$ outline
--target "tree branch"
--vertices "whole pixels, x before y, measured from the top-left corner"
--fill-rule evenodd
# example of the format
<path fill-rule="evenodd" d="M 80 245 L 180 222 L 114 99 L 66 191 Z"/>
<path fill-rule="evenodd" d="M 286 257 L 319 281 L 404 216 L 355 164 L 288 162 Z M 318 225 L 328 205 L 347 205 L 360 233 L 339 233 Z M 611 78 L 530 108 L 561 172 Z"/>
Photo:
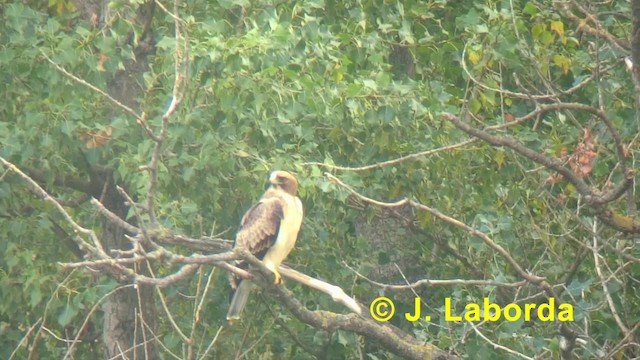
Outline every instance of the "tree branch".
<path fill-rule="evenodd" d="M 50 63 L 59 71 L 74 81 L 88 88 L 104 97 L 121 109 L 133 116 L 139 122 L 144 122 L 144 116 L 138 114 L 132 109 L 114 98 L 104 91 L 69 72 L 65 69 L 53 61 L 48 55 L 41 51 L 42 56 Z"/>
<path fill-rule="evenodd" d="M 556 298 L 558 297 L 552 286 L 543 278 L 525 271 L 516 261 L 507 250 L 502 247 L 485 234 L 457 220 L 443 214 L 437 210 L 427 206 L 406 198 L 392 203 L 388 203 L 369 198 L 359 193 L 336 177 L 326 172 L 325 176 L 363 201 L 378 206 L 392 208 L 402 207 L 408 205 L 420 210 L 427 211 L 437 218 L 461 228 L 478 237 L 489 247 L 501 255 L 516 271 L 521 277 L 529 282 L 534 284 L 542 289 L 548 297 Z M 559 327 L 560 333 L 569 340 L 574 339 L 579 335 L 571 329 L 565 323 L 561 323 Z"/>
<path fill-rule="evenodd" d="M 10 170 L 19 176 L 31 189 L 33 191 L 45 201 L 51 203 L 64 218 L 73 228 L 75 232 L 88 236 L 92 240 L 93 246 L 78 236 L 72 236 L 72 238 L 76 243 L 80 249 L 95 256 L 100 257 L 107 256 L 103 248 L 94 231 L 89 229 L 84 228 L 74 221 L 70 214 L 66 211 L 62 205 L 51 196 L 34 180 L 23 172 L 16 166 L 2 157 L 0 157 L 0 162 L 6 166 Z"/>
<path fill-rule="evenodd" d="M 604 28 L 599 22 L 596 16 L 590 13 L 576 1 L 572 0 L 571 3 L 585 15 L 584 19 L 577 17 L 579 16 L 574 15 L 568 1 L 554 2 L 554 5 L 560 10 L 562 14 L 575 23 L 579 30 L 599 38 L 603 38 L 610 44 L 625 52 L 629 51 L 630 45 L 625 41 L 621 40 L 604 29 Z M 588 24 L 589 22 L 593 23 L 595 27 Z"/>
<path fill-rule="evenodd" d="M 467 286 L 489 286 L 511 288 L 519 288 L 524 286 L 528 283 L 526 281 L 522 281 L 511 283 L 507 283 L 488 280 L 476 280 L 454 279 L 445 280 L 435 279 L 423 279 L 404 285 L 398 285 L 381 283 L 370 279 L 357 271 L 347 264 L 342 263 L 355 274 L 369 283 L 386 291 L 391 290 L 399 291 L 410 290 L 421 287 L 450 286 L 458 285 Z"/>
<path fill-rule="evenodd" d="M 504 146 L 542 165 L 559 173 L 575 186 L 579 193 L 587 198 L 587 202 L 592 203 L 597 196 L 584 181 L 569 169 L 565 167 L 561 161 L 544 155 L 524 146 L 514 138 L 492 135 L 482 130 L 472 127 L 453 114 L 447 113 L 442 113 L 443 118 L 453 124 L 461 130 L 473 136 L 481 139 L 495 146 Z"/>
<path fill-rule="evenodd" d="M 318 310 L 314 311 L 309 310 L 295 298 L 292 292 L 282 286 L 272 286 L 266 289 L 289 310 L 295 317 L 317 329 L 328 331 L 345 330 L 359 334 L 379 344 L 393 353 L 408 359 L 456 359 L 457 357 L 428 344 L 422 343 L 390 325 L 383 325 L 372 320 L 366 319 L 354 314 L 342 315 L 327 311 Z"/>
<path fill-rule="evenodd" d="M 147 195 L 147 207 L 152 227 L 157 227 L 158 223 L 156 216 L 155 205 L 158 177 L 158 165 L 163 151 L 162 147 L 168 135 L 168 127 L 170 119 L 178 109 L 187 90 L 189 65 L 189 52 L 188 39 L 183 38 L 183 22 L 179 17 L 178 11 L 179 7 L 179 1 L 174 1 L 174 14 L 169 13 L 165 7 L 158 1 L 154 1 L 164 11 L 170 14 L 174 20 L 175 42 L 174 65 L 174 81 L 171 101 L 166 111 L 162 116 L 162 123 L 160 133 L 158 136 L 151 138 L 155 141 L 155 145 L 151 160 L 146 167 L 150 174 L 150 183 Z"/>
<path fill-rule="evenodd" d="M 346 167 L 317 162 L 307 162 L 302 165 L 309 166 L 321 166 L 332 170 L 343 171 L 359 172 L 382 168 L 387 166 L 396 165 L 405 161 L 418 159 L 424 157 L 430 156 L 438 152 L 453 150 L 470 144 L 476 141 L 476 139 L 470 139 L 456 144 L 444 146 L 436 149 L 432 149 L 404 156 L 399 158 L 364 166 L 356 167 Z"/>
<path fill-rule="evenodd" d="M 449 121 L 461 130 L 471 135 L 481 139 L 495 146 L 504 146 L 542 165 L 563 175 L 565 179 L 574 185 L 579 193 L 583 196 L 587 204 L 591 206 L 598 217 L 608 225 L 620 231 L 630 233 L 640 233 L 640 221 L 634 219 L 614 212 L 607 208 L 605 204 L 619 198 L 630 187 L 633 182 L 633 172 L 628 170 L 625 174 L 625 178 L 621 184 L 615 189 L 607 193 L 603 193 L 594 191 L 576 174 L 572 171 L 564 166 L 562 162 L 554 158 L 550 158 L 523 145 L 515 139 L 510 137 L 492 135 L 483 130 L 475 128 L 464 122 L 455 115 L 448 113 L 442 113 L 444 119 Z M 595 113 L 600 113 L 600 110 L 594 109 Z"/>

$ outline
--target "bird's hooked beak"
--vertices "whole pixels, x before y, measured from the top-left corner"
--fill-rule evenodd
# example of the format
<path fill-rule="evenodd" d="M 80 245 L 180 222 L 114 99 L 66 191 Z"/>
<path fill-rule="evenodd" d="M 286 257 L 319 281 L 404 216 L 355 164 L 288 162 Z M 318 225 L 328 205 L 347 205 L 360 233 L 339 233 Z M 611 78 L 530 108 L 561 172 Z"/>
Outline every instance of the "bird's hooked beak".
<path fill-rule="evenodd" d="M 269 183 L 274 185 L 279 184 L 277 174 L 276 172 L 272 172 L 270 175 L 269 179 Z"/>
<path fill-rule="evenodd" d="M 273 171 L 269 177 L 269 183 L 275 185 L 282 185 L 282 178 L 279 176 L 277 171 Z"/>
<path fill-rule="evenodd" d="M 277 187 L 283 184 L 277 175 L 277 174 L 275 171 L 270 174 L 269 179 L 267 184 L 267 188 L 272 187 Z"/>
<path fill-rule="evenodd" d="M 290 194 L 295 196 L 297 192 L 298 186 L 297 179 L 290 173 L 283 171 L 275 171 L 270 174 L 269 181 L 271 187 L 276 188 L 282 189 Z"/>

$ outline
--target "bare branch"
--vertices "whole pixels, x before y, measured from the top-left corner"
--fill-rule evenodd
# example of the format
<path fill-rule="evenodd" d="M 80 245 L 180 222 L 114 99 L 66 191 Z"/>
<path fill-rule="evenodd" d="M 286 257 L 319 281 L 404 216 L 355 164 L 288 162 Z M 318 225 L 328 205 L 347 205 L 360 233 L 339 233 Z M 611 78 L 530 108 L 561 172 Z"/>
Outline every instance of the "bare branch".
<path fill-rule="evenodd" d="M 584 87 L 592 81 L 594 77 L 589 77 L 572 87 L 568 89 L 561 91 L 557 94 L 533 95 L 535 94 L 520 93 L 503 89 L 494 88 L 484 84 L 473 76 L 468 69 L 466 63 L 466 54 L 467 44 L 465 44 L 462 54 L 461 64 L 464 71 L 471 81 L 479 87 L 485 90 L 495 92 L 508 97 L 516 99 L 529 100 L 550 100 L 555 99 L 562 95 L 569 95 Z"/>
<path fill-rule="evenodd" d="M 437 210 L 406 198 L 392 203 L 387 203 L 369 198 L 359 193 L 336 177 L 326 172 L 325 176 L 335 183 L 346 189 L 355 196 L 366 203 L 382 207 L 395 208 L 408 205 L 420 210 L 427 211 L 437 218 L 461 228 L 484 241 L 486 245 L 501 255 L 516 271 L 522 278 L 538 286 L 545 291 L 548 297 L 558 298 L 553 287 L 543 278 L 530 273 L 524 270 L 507 251 L 485 234 L 455 219 L 445 215 Z M 562 322 L 559 327 L 560 334 L 569 339 L 574 339 L 579 335 Z"/>
<path fill-rule="evenodd" d="M 206 283 L 202 286 L 203 267 L 201 267 L 199 273 L 198 285 L 196 295 L 194 298 L 194 313 L 189 339 L 187 353 L 187 359 L 191 360 L 195 358 L 194 349 L 195 344 L 196 330 L 202 319 L 205 307 L 208 291 L 213 288 L 211 284 L 216 268 L 212 268 L 207 278 Z M 161 292 L 159 288 L 157 292 Z"/>
<path fill-rule="evenodd" d="M 630 47 L 626 41 L 622 40 L 605 30 L 603 26 L 600 24 L 595 15 L 590 13 L 575 0 L 569 1 L 560 1 L 552 3 L 562 12 L 562 14 L 575 23 L 579 30 L 599 38 L 605 39 L 608 43 L 625 52 L 629 51 Z M 585 15 L 584 19 L 580 18 L 574 14 L 569 4 L 570 3 Z M 588 24 L 589 23 L 593 23 L 595 27 Z"/>
<path fill-rule="evenodd" d="M 225 326 L 220 326 L 218 330 L 208 346 L 203 354 L 200 358 L 201 359 L 208 359 L 208 355 L 211 350 L 216 342 L 217 342 L 218 338 L 224 327 Z"/>
<path fill-rule="evenodd" d="M 168 129 L 169 119 L 174 115 L 182 101 L 184 93 L 187 91 L 188 68 L 189 66 L 188 39 L 182 37 L 183 29 L 183 22 L 179 17 L 178 11 L 180 2 L 176 0 L 174 3 L 174 13 L 170 15 L 174 18 L 175 36 L 174 73 L 174 81 L 171 102 L 162 117 L 162 123 L 160 133 L 154 140 L 155 145 L 150 162 L 145 169 L 149 171 L 150 177 L 150 183 L 147 195 L 147 207 L 152 227 L 156 227 L 158 224 L 155 208 L 155 202 L 158 178 L 158 164 L 161 158 L 163 145 L 168 135 Z M 156 2 L 164 11 L 168 13 L 167 9 L 158 1 Z"/>
<path fill-rule="evenodd" d="M 598 242 L 598 237 L 595 235 L 593 235 L 592 240 L 593 241 L 592 248 L 594 259 L 594 266 L 604 294 L 611 313 L 618 326 L 622 332 L 625 336 L 625 337 L 629 336 L 629 329 L 624 323 L 620 317 L 617 311 L 614 303 L 610 293 L 608 289 L 607 281 L 604 280 L 600 263 L 600 255 L 598 252 L 599 247 Z M 597 219 L 593 219 L 593 233 L 596 234 L 597 232 Z"/>
<path fill-rule="evenodd" d="M 498 349 L 506 352 L 510 354 L 515 355 L 521 358 L 529 360 L 534 360 L 534 358 L 532 358 L 520 353 L 501 345 L 497 344 L 492 341 L 479 331 L 477 327 L 473 322 L 469 322 L 469 324 L 473 329 L 478 336 L 479 336 L 492 346 L 494 349 Z"/>
<path fill-rule="evenodd" d="M 489 126 L 484 129 L 485 131 L 496 130 L 520 124 L 524 123 L 552 111 L 570 110 L 583 111 L 591 113 L 601 118 L 607 116 L 604 112 L 591 106 L 580 103 L 573 103 L 559 102 L 561 103 L 547 104 L 538 104 L 534 110 L 524 116 L 514 119 L 514 121 L 504 124 Z"/>
<path fill-rule="evenodd" d="M 59 71 L 71 79 L 80 84 L 88 88 L 104 97 L 117 106 L 134 117 L 138 122 L 144 122 L 144 114 L 142 115 L 137 114 L 134 110 L 122 103 L 117 100 L 104 91 L 76 76 L 69 72 L 65 69 L 56 63 L 43 52 L 41 52 L 45 59 L 55 67 Z"/>
<path fill-rule="evenodd" d="M 344 262 L 343 264 L 358 276 L 371 284 L 384 290 L 394 290 L 399 291 L 410 290 L 421 287 L 452 286 L 456 285 L 469 286 L 490 286 L 510 288 L 518 288 L 526 285 L 527 281 L 523 281 L 511 283 L 506 283 L 488 280 L 467 280 L 461 279 L 439 280 L 422 279 L 406 285 L 397 285 L 381 283 L 368 278 Z"/>
<path fill-rule="evenodd" d="M 309 310 L 297 300 L 291 291 L 282 286 L 275 286 L 271 285 L 266 289 L 277 298 L 295 317 L 317 329 L 328 331 L 345 330 L 362 335 L 379 344 L 388 350 L 406 359 L 456 359 L 457 357 L 423 342 L 419 342 L 412 337 L 391 325 L 379 323 L 369 319 L 363 318 L 355 314 L 342 315 L 327 311 L 313 311 Z"/>
<path fill-rule="evenodd" d="M 200 265 L 193 264 L 189 264 L 182 267 L 177 271 L 171 274 L 161 278 L 152 278 L 147 276 L 141 275 L 136 275 L 135 278 L 136 283 L 142 284 L 153 285 L 160 287 L 165 287 L 185 280 L 191 277 L 199 267 Z"/>
<path fill-rule="evenodd" d="M 597 196 L 584 181 L 569 169 L 565 167 L 561 161 L 556 159 L 550 158 L 544 155 L 526 147 L 515 139 L 510 137 L 492 135 L 482 130 L 473 127 L 464 122 L 455 115 L 448 113 L 441 114 L 445 120 L 449 121 L 458 128 L 471 135 L 479 138 L 495 146 L 504 146 L 518 153 L 559 173 L 575 186 L 579 193 L 588 198 L 587 202 L 591 203 L 596 201 Z"/>
<path fill-rule="evenodd" d="M 181 256 L 169 252 L 162 248 L 142 256 L 132 253 L 132 257 L 119 259 L 113 258 L 69 264 L 61 264 L 66 268 L 106 266 L 121 265 L 118 269 L 120 273 L 132 279 L 138 284 L 150 284 L 162 287 L 190 278 L 201 264 L 209 264 L 232 272 L 265 288 L 281 300 L 286 299 L 285 306 L 303 321 L 322 329 L 333 331 L 341 328 L 371 337 L 379 341 L 390 350 L 396 353 L 409 358 L 423 358 L 428 354 L 435 354 L 443 359 L 455 358 L 428 345 L 420 344 L 410 336 L 391 326 L 379 324 L 368 318 L 368 313 L 363 311 L 365 307 L 347 295 L 341 288 L 313 278 L 284 266 L 278 269 L 283 276 L 326 293 L 335 301 L 342 304 L 355 313 L 350 315 L 341 315 L 325 311 L 313 312 L 305 309 L 303 305 L 296 300 L 293 295 L 281 285 L 275 286 L 263 276 L 257 277 L 246 271 L 230 265 L 225 261 L 241 258 L 248 262 L 252 267 L 267 277 L 271 275 L 271 271 L 267 269 L 261 261 L 244 249 L 238 249 L 223 254 Z M 179 263 L 186 264 L 176 272 L 162 278 L 152 278 L 138 274 L 123 266 L 150 260 L 165 260 L 170 263 Z"/>
<path fill-rule="evenodd" d="M 604 358 L 613 358 L 615 354 L 619 352 L 623 348 L 629 345 L 637 347 L 635 348 L 640 348 L 640 344 L 633 342 L 633 336 L 640 328 L 640 322 L 636 322 L 634 326 L 616 346 L 612 348 L 609 352 Z"/>
<path fill-rule="evenodd" d="M 77 235 L 72 237 L 82 251 L 86 251 L 98 257 L 107 257 L 107 256 L 97 236 L 93 230 L 84 228 L 75 222 L 69 213 L 65 210 L 63 206 L 51 196 L 30 177 L 23 172 L 16 166 L 2 157 L 0 157 L 0 161 L 10 170 L 16 174 L 26 182 L 33 191 L 45 201 L 51 203 L 71 226 L 72 226 L 75 232 L 88 236 L 92 240 L 93 245 L 90 244 Z"/>
<path fill-rule="evenodd" d="M 132 211 L 133 211 L 136 218 L 140 227 L 140 233 L 145 240 L 150 244 L 151 244 L 153 248 L 157 248 L 154 242 L 149 238 L 147 228 L 145 224 L 144 220 L 138 210 L 138 205 L 121 186 L 116 186 L 116 190 L 117 190 L 119 194 L 123 196 L 131 207 Z M 136 245 L 133 247 L 134 251 L 139 251 L 142 250 L 138 248 L 137 244 L 133 244 Z"/>
<path fill-rule="evenodd" d="M 459 143 L 441 147 L 436 149 L 432 149 L 404 156 L 396 159 L 359 167 L 346 167 L 317 162 L 307 162 L 302 165 L 309 166 L 321 166 L 332 170 L 358 172 L 382 168 L 387 166 L 396 165 L 405 161 L 414 160 L 432 155 L 440 152 L 452 150 L 466 146 L 478 140 L 476 139 L 470 139 Z"/>
<path fill-rule="evenodd" d="M 131 234 L 138 234 L 140 231 L 140 229 L 130 224 L 116 215 L 105 207 L 101 202 L 94 198 L 89 201 L 105 218 L 113 224 L 123 229 Z"/>
<path fill-rule="evenodd" d="M 85 317 L 83 324 L 78 328 L 80 329 L 76 335 L 75 339 L 71 343 L 63 359 L 64 360 L 71 358 L 73 358 L 73 351 L 76 344 L 80 342 L 79 340 L 83 329 L 85 328 L 92 316 L 99 308 L 103 301 L 118 291 L 129 288 L 135 286 L 132 284 L 126 284 L 118 287 L 110 291 L 99 299 L 90 310 Z"/>
<path fill-rule="evenodd" d="M 605 204 L 618 198 L 632 185 L 634 176 L 632 171 L 625 172 L 625 178 L 617 188 L 607 193 L 592 190 L 590 186 L 576 174 L 565 166 L 560 160 L 548 157 L 525 146 L 512 137 L 492 135 L 483 130 L 475 128 L 464 122 L 455 115 L 448 113 L 443 113 L 442 116 L 460 129 L 469 134 L 477 137 L 495 146 L 504 146 L 544 166 L 561 174 L 567 180 L 575 186 L 577 190 L 594 210 L 600 219 L 608 225 L 622 232 L 635 233 L 640 232 L 640 222 L 630 217 L 616 213 L 607 208 Z M 595 113 L 601 113 L 601 110 L 594 109 Z M 604 115 L 600 118 L 607 118 Z"/>
<path fill-rule="evenodd" d="M 94 267 L 104 265 L 110 266 L 119 265 L 127 265 L 135 263 L 140 263 L 149 260 L 166 260 L 171 263 L 190 264 L 208 264 L 215 265 L 219 262 L 234 260 L 240 258 L 235 252 L 230 252 L 208 255 L 195 254 L 188 256 L 174 254 L 163 248 L 158 248 L 160 249 L 141 255 L 134 253 L 132 257 L 124 258 L 116 258 L 108 257 L 97 260 L 87 261 L 72 263 L 60 263 L 65 269 L 69 269 L 83 267 Z"/>
<path fill-rule="evenodd" d="M 156 292 L 160 300 L 163 309 L 170 323 L 173 328 L 178 334 L 182 340 L 187 346 L 190 350 L 193 345 L 193 337 L 187 337 L 176 322 L 168 306 L 167 301 L 162 291 L 162 286 L 160 285 L 155 287 Z M 196 265 L 197 269 L 202 269 L 202 266 L 197 266 Z M 188 355 L 187 359 L 192 359 Z M 186 267 L 185 265 L 181 271 Z M 193 266 L 192 264 L 187 266 Z"/>
<path fill-rule="evenodd" d="M 530 282 L 544 287 L 548 285 L 544 278 L 533 275 L 524 270 L 506 250 L 495 242 L 485 234 L 455 219 L 445 215 L 437 210 L 406 198 L 402 200 L 392 203 L 381 202 L 362 195 L 344 183 L 339 179 L 328 173 L 324 173 L 330 180 L 348 190 L 363 201 L 375 205 L 385 207 L 398 207 L 408 205 L 418 209 L 426 211 L 438 218 L 465 230 L 475 236 L 481 239 L 491 248 L 502 256 L 516 271 L 520 276 Z"/>
<path fill-rule="evenodd" d="M 195 239 L 187 237 L 183 235 L 170 233 L 167 229 L 160 229 L 156 230 L 149 230 L 148 233 L 149 237 L 158 243 L 183 246 L 195 250 L 211 253 L 218 253 L 230 251 L 233 243 L 232 240 L 215 239 L 206 237 L 201 239 Z"/>
<path fill-rule="evenodd" d="M 34 331 L 38 326 L 41 330 L 43 327 L 43 318 L 41 317 L 27 330 L 25 334 L 19 342 L 9 357 L 9 360 L 15 359 L 18 352 L 22 346 L 26 346 L 28 343 L 28 339 Z M 32 351 L 31 349 L 29 359 L 33 355 L 33 351 L 38 347 L 32 345 Z"/>

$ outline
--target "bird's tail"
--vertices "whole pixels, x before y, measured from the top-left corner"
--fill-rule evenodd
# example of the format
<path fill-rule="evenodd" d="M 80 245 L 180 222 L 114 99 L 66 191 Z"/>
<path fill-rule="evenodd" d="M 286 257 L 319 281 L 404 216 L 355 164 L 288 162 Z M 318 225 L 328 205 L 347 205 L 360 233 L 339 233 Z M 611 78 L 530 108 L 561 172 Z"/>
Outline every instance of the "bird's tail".
<path fill-rule="evenodd" d="M 246 304 L 252 289 L 252 285 L 250 281 L 243 280 L 239 284 L 232 297 L 226 319 L 231 321 L 239 319 L 240 315 Z"/>

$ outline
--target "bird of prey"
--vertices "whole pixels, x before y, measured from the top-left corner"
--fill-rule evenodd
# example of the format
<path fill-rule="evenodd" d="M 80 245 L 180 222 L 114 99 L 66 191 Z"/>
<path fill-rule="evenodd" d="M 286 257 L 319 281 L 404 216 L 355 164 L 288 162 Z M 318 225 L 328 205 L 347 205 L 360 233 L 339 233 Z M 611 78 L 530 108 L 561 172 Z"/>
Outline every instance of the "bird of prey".
<path fill-rule="evenodd" d="M 282 279 L 277 269 L 293 248 L 296 242 L 303 218 L 303 208 L 300 199 L 296 196 L 298 188 L 298 182 L 295 176 L 285 171 L 273 171 L 269 178 L 270 185 L 260 200 L 247 211 L 243 217 L 234 244 L 234 249 L 241 247 L 246 249 L 263 262 L 266 267 L 274 273 L 276 283 L 281 283 Z M 251 283 L 231 274 L 230 281 L 232 289 L 231 300 L 227 316 L 228 321 L 238 320 L 251 292 Z M 236 266 L 247 269 L 247 264 L 242 261 L 237 261 Z"/>

